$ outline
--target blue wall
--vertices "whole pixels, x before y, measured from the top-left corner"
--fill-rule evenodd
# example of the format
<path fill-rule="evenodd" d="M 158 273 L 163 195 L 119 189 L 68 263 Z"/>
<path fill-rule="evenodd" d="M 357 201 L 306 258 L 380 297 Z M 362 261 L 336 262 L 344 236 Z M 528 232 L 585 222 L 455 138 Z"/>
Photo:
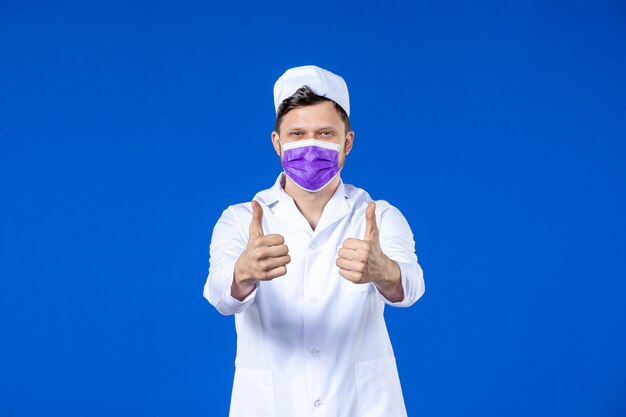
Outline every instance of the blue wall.
<path fill-rule="evenodd" d="M 367 189 L 374 198 L 387 200 L 402 210 L 412 226 L 427 285 L 426 295 L 411 308 L 386 311 L 410 416 L 626 416 L 626 270 L 625 266 L 626 6 L 620 1 L 434 2 L 234 2 L 218 5 L 207 2 L 49 2 L 3 0 L 0 15 L 0 416 L 222 416 L 227 414 L 235 355 L 234 319 L 220 316 L 202 297 L 212 227 L 226 205 L 249 200 L 259 190 L 271 186 L 281 167 L 268 139 L 274 123 L 272 83 L 288 67 L 314 63 L 343 75 L 350 86 L 355 144 L 343 174 L 344 181 Z"/>

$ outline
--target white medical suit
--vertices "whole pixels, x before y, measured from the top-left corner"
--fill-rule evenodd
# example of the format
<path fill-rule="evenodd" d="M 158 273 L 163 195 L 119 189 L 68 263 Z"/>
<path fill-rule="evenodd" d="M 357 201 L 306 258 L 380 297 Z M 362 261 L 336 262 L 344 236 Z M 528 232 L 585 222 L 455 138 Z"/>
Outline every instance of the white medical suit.
<path fill-rule="evenodd" d="M 252 212 L 250 203 L 237 204 L 226 209 L 215 226 L 210 247 L 210 268 L 203 295 L 224 315 L 234 314 L 237 334 L 237 351 L 230 412 L 230 417 L 358 417 L 403 417 L 406 412 L 394 355 L 383 316 L 384 304 L 406 307 L 414 303 L 424 292 L 423 274 L 415 255 L 413 235 L 407 222 L 399 210 L 382 200 L 376 202 L 376 218 L 382 251 L 400 266 L 404 296 L 402 301 L 393 303 L 384 298 L 373 284 L 355 284 L 341 277 L 335 264 L 338 250 L 346 238 L 363 238 L 365 230 L 365 210 L 371 198 L 364 190 L 340 182 L 338 189 L 328 202 L 314 232 L 283 187 L 285 179 L 282 172 L 273 187 L 258 193 L 254 198 L 263 208 L 262 228 L 265 234 L 281 234 L 284 238 L 291 258 L 286 275 L 273 280 L 260 282 L 252 293 L 241 302 L 231 296 L 234 264 L 247 245 Z"/>

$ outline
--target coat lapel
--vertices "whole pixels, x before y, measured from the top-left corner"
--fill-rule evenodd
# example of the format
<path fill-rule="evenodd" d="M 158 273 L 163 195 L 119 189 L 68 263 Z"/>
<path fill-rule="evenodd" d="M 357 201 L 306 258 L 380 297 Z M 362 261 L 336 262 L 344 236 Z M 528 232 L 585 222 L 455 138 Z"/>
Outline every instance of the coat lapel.
<path fill-rule="evenodd" d="M 291 224 L 310 233 L 318 234 L 326 228 L 330 226 L 350 213 L 350 206 L 347 200 L 347 195 L 342 181 L 341 180 L 335 193 L 325 206 L 317 226 L 315 232 L 312 231 L 310 226 L 297 207 L 294 200 L 284 190 L 282 186 L 284 180 L 282 172 L 277 179 L 273 187 L 257 194 L 254 198 L 269 208 L 277 219 Z"/>

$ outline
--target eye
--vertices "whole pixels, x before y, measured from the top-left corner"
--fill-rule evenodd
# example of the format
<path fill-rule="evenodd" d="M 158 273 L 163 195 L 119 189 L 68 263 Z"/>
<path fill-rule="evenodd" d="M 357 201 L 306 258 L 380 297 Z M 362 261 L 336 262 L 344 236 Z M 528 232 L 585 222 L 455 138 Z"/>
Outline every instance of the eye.
<path fill-rule="evenodd" d="M 332 136 L 333 134 L 333 132 L 329 130 L 324 130 L 326 131 L 322 131 L 321 134 L 323 136 Z"/>
<path fill-rule="evenodd" d="M 293 131 L 288 134 L 291 136 L 301 136 L 302 134 L 302 132 L 298 131 Z"/>

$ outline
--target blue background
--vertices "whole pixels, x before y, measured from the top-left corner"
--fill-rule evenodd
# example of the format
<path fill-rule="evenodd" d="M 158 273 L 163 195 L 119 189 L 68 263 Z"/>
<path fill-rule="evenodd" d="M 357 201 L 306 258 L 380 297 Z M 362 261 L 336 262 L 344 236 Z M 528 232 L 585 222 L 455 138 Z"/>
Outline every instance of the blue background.
<path fill-rule="evenodd" d="M 212 228 L 225 206 L 250 200 L 258 190 L 271 186 L 281 167 L 268 139 L 274 123 L 272 89 L 275 79 L 289 67 L 315 63 L 344 76 L 350 88 L 355 145 L 343 173 L 344 181 L 366 189 L 376 199 L 387 199 L 405 214 L 414 231 L 418 256 L 425 271 L 426 295 L 410 309 L 387 309 L 386 315 L 396 354 L 409 416 L 626 416 L 625 190 L 626 122 L 626 5 L 621 1 L 431 2 L 226 2 L 58 2 L 2 0 L 0 12 L 0 416 L 226 416 L 234 367 L 235 337 L 233 317 L 223 317 L 202 298 Z"/>

